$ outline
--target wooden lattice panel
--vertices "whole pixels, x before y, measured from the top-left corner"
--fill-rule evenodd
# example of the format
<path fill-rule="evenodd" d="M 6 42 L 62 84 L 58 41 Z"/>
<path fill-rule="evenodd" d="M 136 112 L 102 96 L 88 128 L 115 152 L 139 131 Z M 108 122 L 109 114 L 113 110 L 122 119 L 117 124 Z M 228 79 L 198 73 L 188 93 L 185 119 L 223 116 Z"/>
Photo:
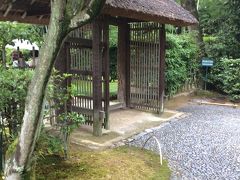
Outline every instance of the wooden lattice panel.
<path fill-rule="evenodd" d="M 133 107 L 144 110 L 148 110 L 156 112 L 160 112 L 160 95 L 159 97 L 160 77 L 160 38 L 159 36 L 160 24 L 154 23 L 147 23 L 131 23 L 130 26 L 130 103 Z"/>
<path fill-rule="evenodd" d="M 68 71 L 72 74 L 71 81 L 71 85 L 74 96 L 71 102 L 71 110 L 79 113 L 83 115 L 86 119 L 86 123 L 91 125 L 93 121 L 93 79 L 92 75 L 93 65 L 92 58 L 93 60 L 92 43 L 92 25 L 90 24 L 82 27 L 71 32 L 68 39 L 69 43 L 69 58 L 70 62 Z"/>
<path fill-rule="evenodd" d="M 68 71 L 72 76 L 70 82 L 72 88 L 74 93 L 71 103 L 71 110 L 78 113 L 83 114 L 86 120 L 86 124 L 92 125 L 94 118 L 94 111 L 96 111 L 96 108 L 94 108 L 94 104 L 96 104 L 96 96 L 100 97 L 100 106 L 99 110 L 105 112 L 104 121 L 103 123 L 104 127 L 107 127 L 106 122 L 108 117 L 109 91 L 108 82 L 109 84 L 109 68 L 108 59 L 105 57 L 108 52 L 108 47 L 99 47 L 100 51 L 99 52 L 100 59 L 94 59 L 94 49 L 93 38 L 94 40 L 93 31 L 93 24 L 88 24 L 84 26 L 71 32 L 67 40 L 68 44 L 68 58 L 69 64 Z M 101 28 L 99 39 L 101 46 L 107 45 L 108 36 L 104 35 L 104 34 L 108 29 L 101 24 L 100 28 Z M 99 79 L 101 86 L 96 89 L 96 78 Z M 104 67 L 97 66 L 96 62 L 102 62 Z M 100 75 L 96 76 L 96 69 Z M 104 51 L 101 50 L 104 49 Z"/>

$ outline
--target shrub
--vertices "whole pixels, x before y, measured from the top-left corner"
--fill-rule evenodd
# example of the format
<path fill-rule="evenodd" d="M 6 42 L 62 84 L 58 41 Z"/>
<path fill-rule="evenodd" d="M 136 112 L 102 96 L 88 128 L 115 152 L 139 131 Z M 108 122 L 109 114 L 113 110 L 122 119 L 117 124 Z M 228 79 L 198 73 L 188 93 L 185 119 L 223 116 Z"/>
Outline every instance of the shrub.
<path fill-rule="evenodd" d="M 21 126 L 24 112 L 25 104 L 25 100 L 27 93 L 28 86 L 31 80 L 32 72 L 28 70 L 10 69 L 4 69 L 0 67 L 0 157 L 0 172 L 3 168 L 2 165 L 5 158 L 5 154 L 7 149 L 11 150 L 10 144 L 15 145 L 14 140 L 17 142 L 15 139 Z"/>
<path fill-rule="evenodd" d="M 9 128 L 9 132 L 11 136 L 15 135 L 21 124 L 23 116 L 25 105 L 25 100 L 27 93 L 28 86 L 30 82 L 32 76 L 32 72 L 31 70 L 9 69 L 5 70 L 7 69 L 0 68 L 0 112 L 3 119 L 6 119 L 7 125 Z"/>
<path fill-rule="evenodd" d="M 198 55 L 198 48 L 196 44 L 192 34 L 185 34 L 181 35 L 171 34 L 167 34 L 167 40 L 166 63 L 166 95 L 171 96 L 175 94 L 187 83 L 191 85 L 195 84 L 197 72 L 199 67 L 199 64 L 197 59 Z M 113 41 L 116 36 L 116 29 L 112 28 L 111 34 L 114 38 L 111 39 L 110 48 L 110 75 L 111 81 L 117 80 L 117 42 Z"/>
<path fill-rule="evenodd" d="M 117 80 L 118 76 L 117 78 L 117 49 L 118 51 L 117 46 L 112 46 L 112 48 L 111 46 L 109 50 L 110 54 L 110 81 L 114 81 Z"/>
<path fill-rule="evenodd" d="M 211 72 L 210 79 L 210 81 L 212 84 L 214 86 L 219 90 L 228 95 L 229 95 L 230 99 L 234 101 L 239 101 L 240 99 L 240 59 L 223 59 L 221 60 L 216 62 Z"/>
<path fill-rule="evenodd" d="M 186 82 L 190 84 L 193 84 L 195 80 L 199 65 L 198 58 L 198 48 L 196 44 L 192 35 L 190 34 L 176 35 L 172 34 L 168 34 L 167 37 L 166 63 L 166 95 L 167 95 L 171 96 L 175 94 L 184 86 Z"/>

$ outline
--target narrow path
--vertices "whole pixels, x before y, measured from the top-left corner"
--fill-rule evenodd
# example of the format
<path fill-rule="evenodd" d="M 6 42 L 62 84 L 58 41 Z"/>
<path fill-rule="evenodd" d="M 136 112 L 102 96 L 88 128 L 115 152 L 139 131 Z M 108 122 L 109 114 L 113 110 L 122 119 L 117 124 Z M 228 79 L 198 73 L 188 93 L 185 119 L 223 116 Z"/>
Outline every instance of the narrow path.
<path fill-rule="evenodd" d="M 218 180 L 222 179 L 231 180 L 240 180 L 240 109 L 235 109 L 226 107 L 198 105 L 189 105 L 178 110 L 184 112 L 185 112 L 186 116 L 179 119 L 173 119 L 172 121 L 152 130 L 154 132 L 142 133 L 135 137 L 131 145 L 137 146 L 141 146 L 150 135 L 154 134 L 160 141 L 162 145 L 163 155 L 168 159 L 170 167 L 173 171 L 172 179 L 197 180 Z M 147 143 L 147 148 L 153 150 L 157 147 L 154 141 Z"/>

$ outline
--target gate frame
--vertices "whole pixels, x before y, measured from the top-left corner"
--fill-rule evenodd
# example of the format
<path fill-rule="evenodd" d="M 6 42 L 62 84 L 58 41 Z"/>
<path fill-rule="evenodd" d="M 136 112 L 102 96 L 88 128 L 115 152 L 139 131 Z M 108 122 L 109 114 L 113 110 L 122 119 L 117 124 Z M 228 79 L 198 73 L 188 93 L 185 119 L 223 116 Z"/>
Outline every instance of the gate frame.
<path fill-rule="evenodd" d="M 138 22 L 140 21 L 124 18 L 116 18 L 109 16 L 101 16 L 93 21 L 93 31 L 92 29 L 93 37 L 92 41 L 93 59 L 93 136 L 102 136 L 102 126 L 106 129 L 110 129 L 109 122 L 109 25 L 114 25 L 118 26 L 118 51 L 117 62 L 119 79 L 119 83 L 118 100 L 122 103 L 124 107 L 131 108 L 130 105 L 130 27 L 129 23 L 134 22 Z M 159 94 L 161 105 L 161 109 L 159 113 L 162 113 L 164 109 L 164 90 L 165 86 L 164 82 L 165 58 L 165 50 L 166 36 L 165 25 L 161 25 L 159 30 L 160 34 L 160 60 L 159 58 L 160 64 L 159 81 L 160 83 Z M 63 73 L 68 71 L 67 70 L 70 65 L 68 61 L 66 61 L 67 54 L 66 51 L 65 45 L 60 52 L 54 67 Z M 102 76 L 104 76 L 104 87 L 102 87 Z M 101 94 L 103 94 L 102 88 L 104 88 L 104 96 L 102 97 Z M 102 103 L 103 98 L 104 104 L 104 108 L 103 110 Z M 103 120 L 106 117 L 106 122 L 104 125 Z M 65 86 L 68 84 L 67 82 L 63 85 Z"/>
<path fill-rule="evenodd" d="M 118 23 L 119 27 L 118 42 L 118 72 L 120 79 L 119 86 L 118 98 L 122 104 L 126 106 L 124 107 L 133 108 L 131 107 L 130 98 L 130 27 L 128 23 L 133 22 L 131 21 L 123 21 L 122 23 Z M 158 113 L 160 114 L 164 112 L 165 80 L 165 68 L 166 38 L 166 33 L 165 26 L 164 24 L 160 24 L 159 33 L 159 44 L 160 50 L 159 48 L 160 53 L 159 60 L 160 69 L 159 74 L 159 86 L 160 84 L 158 95 L 159 93 L 160 109 Z"/>

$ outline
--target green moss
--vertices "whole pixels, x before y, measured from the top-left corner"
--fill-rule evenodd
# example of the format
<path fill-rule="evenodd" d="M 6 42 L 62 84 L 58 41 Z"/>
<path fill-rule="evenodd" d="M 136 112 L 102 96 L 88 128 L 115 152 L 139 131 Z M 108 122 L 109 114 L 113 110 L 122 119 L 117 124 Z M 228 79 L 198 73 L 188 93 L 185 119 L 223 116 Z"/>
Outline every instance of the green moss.
<path fill-rule="evenodd" d="M 7 159 L 9 157 L 15 152 L 17 144 L 18 144 L 19 140 L 17 137 L 9 146 L 7 151 L 6 154 Z"/>
<path fill-rule="evenodd" d="M 149 151 L 141 150 L 136 148 L 123 147 L 115 149 L 98 152 L 83 152 L 79 151 L 71 154 L 69 160 L 65 161 L 59 156 L 49 156 L 39 162 L 37 166 L 37 174 L 36 176 L 38 180 L 45 179 L 53 180 L 56 179 L 100 179 L 125 179 L 129 180 L 134 179 L 148 179 L 169 180 L 171 172 L 168 167 L 167 162 L 168 161 L 164 161 L 164 165 L 160 166 L 159 161 L 159 156 Z"/>

